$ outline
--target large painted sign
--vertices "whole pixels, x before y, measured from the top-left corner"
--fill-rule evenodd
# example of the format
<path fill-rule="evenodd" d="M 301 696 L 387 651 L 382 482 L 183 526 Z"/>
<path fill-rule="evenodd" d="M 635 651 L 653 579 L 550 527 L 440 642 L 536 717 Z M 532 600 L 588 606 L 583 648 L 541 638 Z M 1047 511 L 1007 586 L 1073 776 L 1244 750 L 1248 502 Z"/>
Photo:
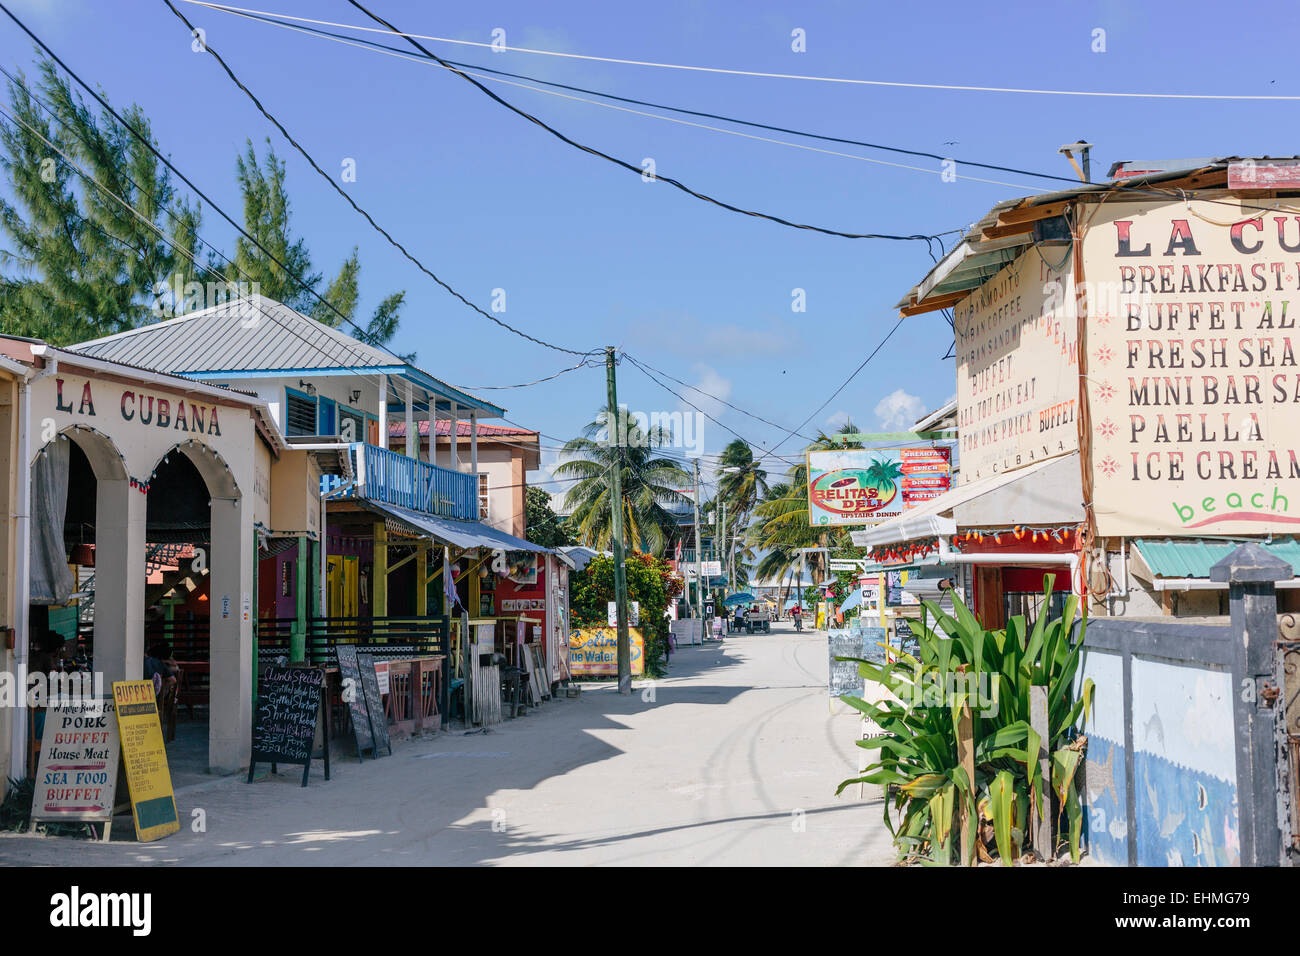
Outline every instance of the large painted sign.
<path fill-rule="evenodd" d="M 901 515 L 905 510 L 948 491 L 951 475 L 950 450 L 947 446 L 903 449 L 851 449 L 840 451 L 810 451 L 807 457 L 809 520 L 811 526 L 873 525 Z"/>
<path fill-rule="evenodd" d="M 46 712 L 31 815 L 33 821 L 67 822 L 72 821 L 109 821 L 112 815 L 119 762 L 118 736 L 111 699 L 86 698 L 64 702 Z"/>
<path fill-rule="evenodd" d="M 961 470 L 963 484 L 1077 450 L 1078 353 L 1071 256 L 1067 247 L 1049 265 L 1046 254 L 1035 247 L 1011 263 L 954 308 Z"/>
<path fill-rule="evenodd" d="M 572 630 L 569 637 L 570 669 L 573 676 L 618 676 L 617 650 L 617 628 L 605 627 L 587 627 Z M 632 676 L 641 676 L 644 672 L 644 644 L 641 632 L 636 628 L 629 628 L 630 662 Z"/>
<path fill-rule="evenodd" d="M 1107 203 L 1098 209 L 1084 238 L 1084 261 L 1089 293 L 1088 392 L 1092 422 L 1093 501 L 1099 535 L 1173 534 L 1178 535 L 1294 533 L 1300 523 L 1300 374 L 1296 348 L 1297 292 L 1300 288 L 1300 215 L 1239 209 L 1229 204 L 1194 201 L 1167 204 Z"/>

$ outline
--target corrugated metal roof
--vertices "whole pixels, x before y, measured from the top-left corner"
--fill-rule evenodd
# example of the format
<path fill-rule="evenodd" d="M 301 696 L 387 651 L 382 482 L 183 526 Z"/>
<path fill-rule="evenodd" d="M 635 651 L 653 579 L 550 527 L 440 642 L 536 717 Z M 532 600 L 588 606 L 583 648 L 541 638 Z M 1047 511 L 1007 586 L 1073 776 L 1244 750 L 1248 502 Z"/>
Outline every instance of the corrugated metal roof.
<path fill-rule="evenodd" d="M 1300 543 L 1290 537 L 1266 542 L 1255 539 L 1137 539 L 1134 543 L 1153 575 L 1159 578 L 1209 578 L 1209 568 L 1247 540 L 1259 544 L 1272 555 L 1291 564 L 1300 575 Z"/>
<path fill-rule="evenodd" d="M 1005 240 L 982 240 L 983 230 L 996 224 L 1000 213 L 1013 209 L 1021 209 L 1074 199 L 1089 194 L 1134 192 L 1140 197 L 1145 186 L 1181 179 L 1195 173 L 1226 168 L 1243 158 L 1234 156 L 1201 160 L 1169 161 L 1148 172 L 1139 173 L 1118 181 L 1084 183 L 1064 189 L 1000 202 L 992 207 L 963 237 L 959 244 L 927 272 L 926 276 L 901 299 L 897 307 L 901 309 L 942 294 L 976 288 L 994 274 L 1007 252 L 1018 253 L 1019 247 L 1033 240 L 1027 235 L 1009 237 L 1017 248 L 1009 248 Z M 1280 157 L 1255 157 L 1259 162 L 1284 159 Z M 968 281 L 957 281 L 963 275 Z M 1195 164 L 1183 167 L 1183 162 Z"/>
<path fill-rule="evenodd" d="M 256 372 L 299 373 L 327 370 L 355 370 L 362 373 L 370 369 L 403 367 L 426 388 L 432 385 L 445 397 L 499 416 L 505 410 L 441 381 L 385 350 L 367 344 L 265 296 L 255 293 L 187 315 L 68 347 L 80 354 L 191 378 L 220 378 L 223 374 Z"/>
<path fill-rule="evenodd" d="M 244 371 L 288 371 L 326 369 L 362 369 L 405 364 L 393 354 L 365 344 L 265 296 L 250 295 L 177 318 L 72 346 L 73 350 L 93 356 L 175 374 Z"/>

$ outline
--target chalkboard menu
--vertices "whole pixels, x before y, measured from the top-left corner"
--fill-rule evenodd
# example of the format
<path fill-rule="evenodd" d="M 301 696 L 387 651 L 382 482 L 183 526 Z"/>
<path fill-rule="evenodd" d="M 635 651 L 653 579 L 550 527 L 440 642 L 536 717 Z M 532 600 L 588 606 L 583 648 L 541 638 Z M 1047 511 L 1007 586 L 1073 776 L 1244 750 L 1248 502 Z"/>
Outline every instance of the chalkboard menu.
<path fill-rule="evenodd" d="M 377 757 L 371 723 L 359 665 L 357 651 L 355 645 L 336 645 L 336 656 L 340 671 L 343 699 L 348 705 L 359 761 L 365 750 L 372 750 L 372 756 Z"/>
<path fill-rule="evenodd" d="M 373 654 L 357 654 L 356 658 L 360 672 L 362 688 L 370 718 L 371 730 L 374 739 L 375 755 L 378 756 L 380 749 L 385 748 L 391 756 L 392 751 L 387 724 L 387 720 L 378 683 L 378 679 L 375 668 Z"/>
<path fill-rule="evenodd" d="M 270 762 L 274 774 L 277 764 L 302 764 L 304 768 L 302 786 L 306 786 L 315 744 L 319 717 L 323 701 L 324 670 L 314 668 L 273 666 L 266 667 L 260 679 L 254 722 L 249 777 L 252 783 L 256 762 Z M 325 751 L 325 777 L 329 780 L 328 745 L 326 740 Z"/>

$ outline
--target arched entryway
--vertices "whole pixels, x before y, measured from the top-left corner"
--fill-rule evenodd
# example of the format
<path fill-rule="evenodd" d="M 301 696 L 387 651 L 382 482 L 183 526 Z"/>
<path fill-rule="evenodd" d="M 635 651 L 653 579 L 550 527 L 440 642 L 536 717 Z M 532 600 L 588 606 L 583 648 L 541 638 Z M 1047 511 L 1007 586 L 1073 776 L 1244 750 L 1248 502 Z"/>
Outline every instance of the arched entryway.
<path fill-rule="evenodd" d="M 195 438 L 174 445 L 155 463 L 148 480 L 146 518 L 146 571 L 154 582 L 141 594 L 146 634 L 170 638 L 183 671 L 189 663 L 187 681 L 191 694 L 207 712 L 208 766 L 217 771 L 235 770 L 245 763 L 250 730 L 248 706 L 252 690 L 252 595 L 248 588 L 253 566 L 253 539 L 243 533 L 247 501 L 224 458 L 205 443 Z M 193 626 L 164 628 L 167 599 L 181 607 Z"/>

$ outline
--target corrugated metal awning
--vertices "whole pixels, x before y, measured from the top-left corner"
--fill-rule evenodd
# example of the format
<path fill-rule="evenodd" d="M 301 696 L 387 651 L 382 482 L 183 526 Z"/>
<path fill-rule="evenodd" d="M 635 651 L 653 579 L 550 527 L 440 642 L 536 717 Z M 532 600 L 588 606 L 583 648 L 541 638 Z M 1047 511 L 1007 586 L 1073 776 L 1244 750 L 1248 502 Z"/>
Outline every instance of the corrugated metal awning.
<path fill-rule="evenodd" d="M 1276 557 L 1289 563 L 1300 575 L 1300 543 L 1291 538 L 1262 541 L 1248 538 L 1230 539 L 1207 539 L 1203 538 L 1173 539 L 1140 538 L 1132 542 L 1155 579 L 1210 578 L 1210 566 L 1224 558 L 1244 542 L 1252 541 Z"/>

